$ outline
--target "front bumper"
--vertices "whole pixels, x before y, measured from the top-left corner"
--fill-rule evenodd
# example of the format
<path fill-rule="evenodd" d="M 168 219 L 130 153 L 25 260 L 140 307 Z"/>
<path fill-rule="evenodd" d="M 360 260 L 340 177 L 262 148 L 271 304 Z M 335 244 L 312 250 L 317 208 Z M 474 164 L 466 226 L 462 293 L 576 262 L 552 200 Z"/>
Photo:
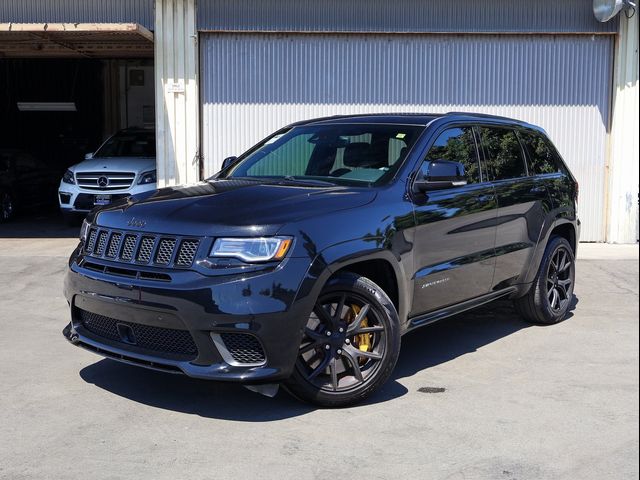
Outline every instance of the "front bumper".
<path fill-rule="evenodd" d="M 258 384 L 278 382 L 289 377 L 295 364 L 303 330 L 313 305 L 308 295 L 299 298 L 299 291 L 309 269 L 309 260 L 300 258 L 289 258 L 276 268 L 265 272 L 256 272 L 246 275 L 227 275 L 207 276 L 195 271 L 171 271 L 172 282 L 121 278 L 85 269 L 78 265 L 81 255 L 73 255 L 65 279 L 64 293 L 71 307 L 71 322 L 63 329 L 63 335 L 74 345 L 115 360 L 169 373 L 180 373 L 197 378 Z M 131 343 L 129 338 L 104 337 L 89 329 L 81 316 L 87 312 L 112 319 L 136 330 L 139 326 L 148 329 L 188 332 L 198 350 L 191 358 Z M 219 340 L 223 334 L 246 334 L 258 339 L 264 353 L 264 362 L 235 362 Z"/>
<path fill-rule="evenodd" d="M 155 190 L 158 186 L 155 184 L 134 185 L 126 189 L 114 190 L 93 190 L 81 188 L 76 185 L 60 182 L 58 193 L 58 200 L 61 211 L 67 214 L 86 214 L 96 206 L 95 201 L 95 195 L 111 195 L 111 202 L 127 197 Z"/>

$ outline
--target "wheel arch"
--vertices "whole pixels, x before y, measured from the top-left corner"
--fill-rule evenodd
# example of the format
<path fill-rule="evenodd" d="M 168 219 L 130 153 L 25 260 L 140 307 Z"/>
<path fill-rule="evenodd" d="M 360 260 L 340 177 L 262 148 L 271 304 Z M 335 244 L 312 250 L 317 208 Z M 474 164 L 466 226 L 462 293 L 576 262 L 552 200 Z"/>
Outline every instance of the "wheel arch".
<path fill-rule="evenodd" d="M 404 269 L 401 262 L 391 251 L 384 249 L 371 249 L 371 244 L 362 245 L 363 240 L 355 240 L 328 247 L 319 254 L 315 263 L 316 271 L 321 270 L 317 273 L 315 285 L 310 295 L 314 300 L 318 298 L 322 289 L 331 278 L 342 272 L 350 272 L 367 277 L 382 288 L 392 301 L 398 313 L 402 330 L 405 328 L 410 301 Z"/>
<path fill-rule="evenodd" d="M 573 221 L 559 217 L 549 224 L 549 227 L 541 232 L 541 237 L 538 243 L 537 248 L 530 265 L 525 280 L 525 284 L 530 284 L 534 280 L 542 261 L 543 256 L 549 242 L 555 235 L 567 239 L 572 248 L 575 256 L 577 251 L 578 241 L 578 233 Z"/>

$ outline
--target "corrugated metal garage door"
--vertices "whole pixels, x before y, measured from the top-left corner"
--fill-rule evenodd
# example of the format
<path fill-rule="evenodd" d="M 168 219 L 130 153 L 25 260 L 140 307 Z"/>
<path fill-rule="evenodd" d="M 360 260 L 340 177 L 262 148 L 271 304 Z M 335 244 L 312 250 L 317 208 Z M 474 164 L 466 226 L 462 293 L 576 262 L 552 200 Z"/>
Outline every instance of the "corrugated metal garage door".
<path fill-rule="evenodd" d="M 240 153 L 274 130 L 291 122 L 312 117 L 346 113 L 403 111 L 441 112 L 467 110 L 514 117 L 540 125 L 546 129 L 580 181 L 581 189 L 580 215 L 583 222 L 582 241 L 600 241 L 604 239 L 604 201 L 606 136 L 609 123 L 609 105 L 613 38 L 608 36 L 562 35 L 394 35 L 362 34 L 254 34 L 202 33 L 201 39 L 202 144 L 206 176 L 215 173 L 224 157 Z"/>

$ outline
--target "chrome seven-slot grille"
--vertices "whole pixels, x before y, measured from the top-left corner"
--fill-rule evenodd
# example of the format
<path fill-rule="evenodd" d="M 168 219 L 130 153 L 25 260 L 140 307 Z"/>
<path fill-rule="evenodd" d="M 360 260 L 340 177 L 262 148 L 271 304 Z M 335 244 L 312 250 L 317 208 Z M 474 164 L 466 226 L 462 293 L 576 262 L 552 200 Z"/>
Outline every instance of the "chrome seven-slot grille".
<path fill-rule="evenodd" d="M 126 189 L 131 186 L 135 178 L 135 172 L 83 172 L 81 173 L 76 173 L 76 179 L 79 187 L 90 190 L 111 190 Z"/>
<path fill-rule="evenodd" d="M 199 239 L 177 237 L 153 234 L 124 232 L 97 227 L 93 227 L 89 230 L 85 246 L 85 251 L 89 256 L 108 259 L 124 263 L 133 263 L 141 265 L 151 265 L 187 268 L 193 264 L 199 244 Z"/>

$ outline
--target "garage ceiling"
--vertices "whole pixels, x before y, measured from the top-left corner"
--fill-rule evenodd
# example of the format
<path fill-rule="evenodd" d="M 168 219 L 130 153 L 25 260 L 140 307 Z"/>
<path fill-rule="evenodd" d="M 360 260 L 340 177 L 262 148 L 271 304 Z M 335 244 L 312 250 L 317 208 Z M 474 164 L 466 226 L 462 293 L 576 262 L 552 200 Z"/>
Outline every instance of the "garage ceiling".
<path fill-rule="evenodd" d="M 147 28 L 135 23 L 48 23 L 44 24 L 26 23 L 0 23 L 0 57 L 11 58 L 153 58 L 153 35 Z"/>

